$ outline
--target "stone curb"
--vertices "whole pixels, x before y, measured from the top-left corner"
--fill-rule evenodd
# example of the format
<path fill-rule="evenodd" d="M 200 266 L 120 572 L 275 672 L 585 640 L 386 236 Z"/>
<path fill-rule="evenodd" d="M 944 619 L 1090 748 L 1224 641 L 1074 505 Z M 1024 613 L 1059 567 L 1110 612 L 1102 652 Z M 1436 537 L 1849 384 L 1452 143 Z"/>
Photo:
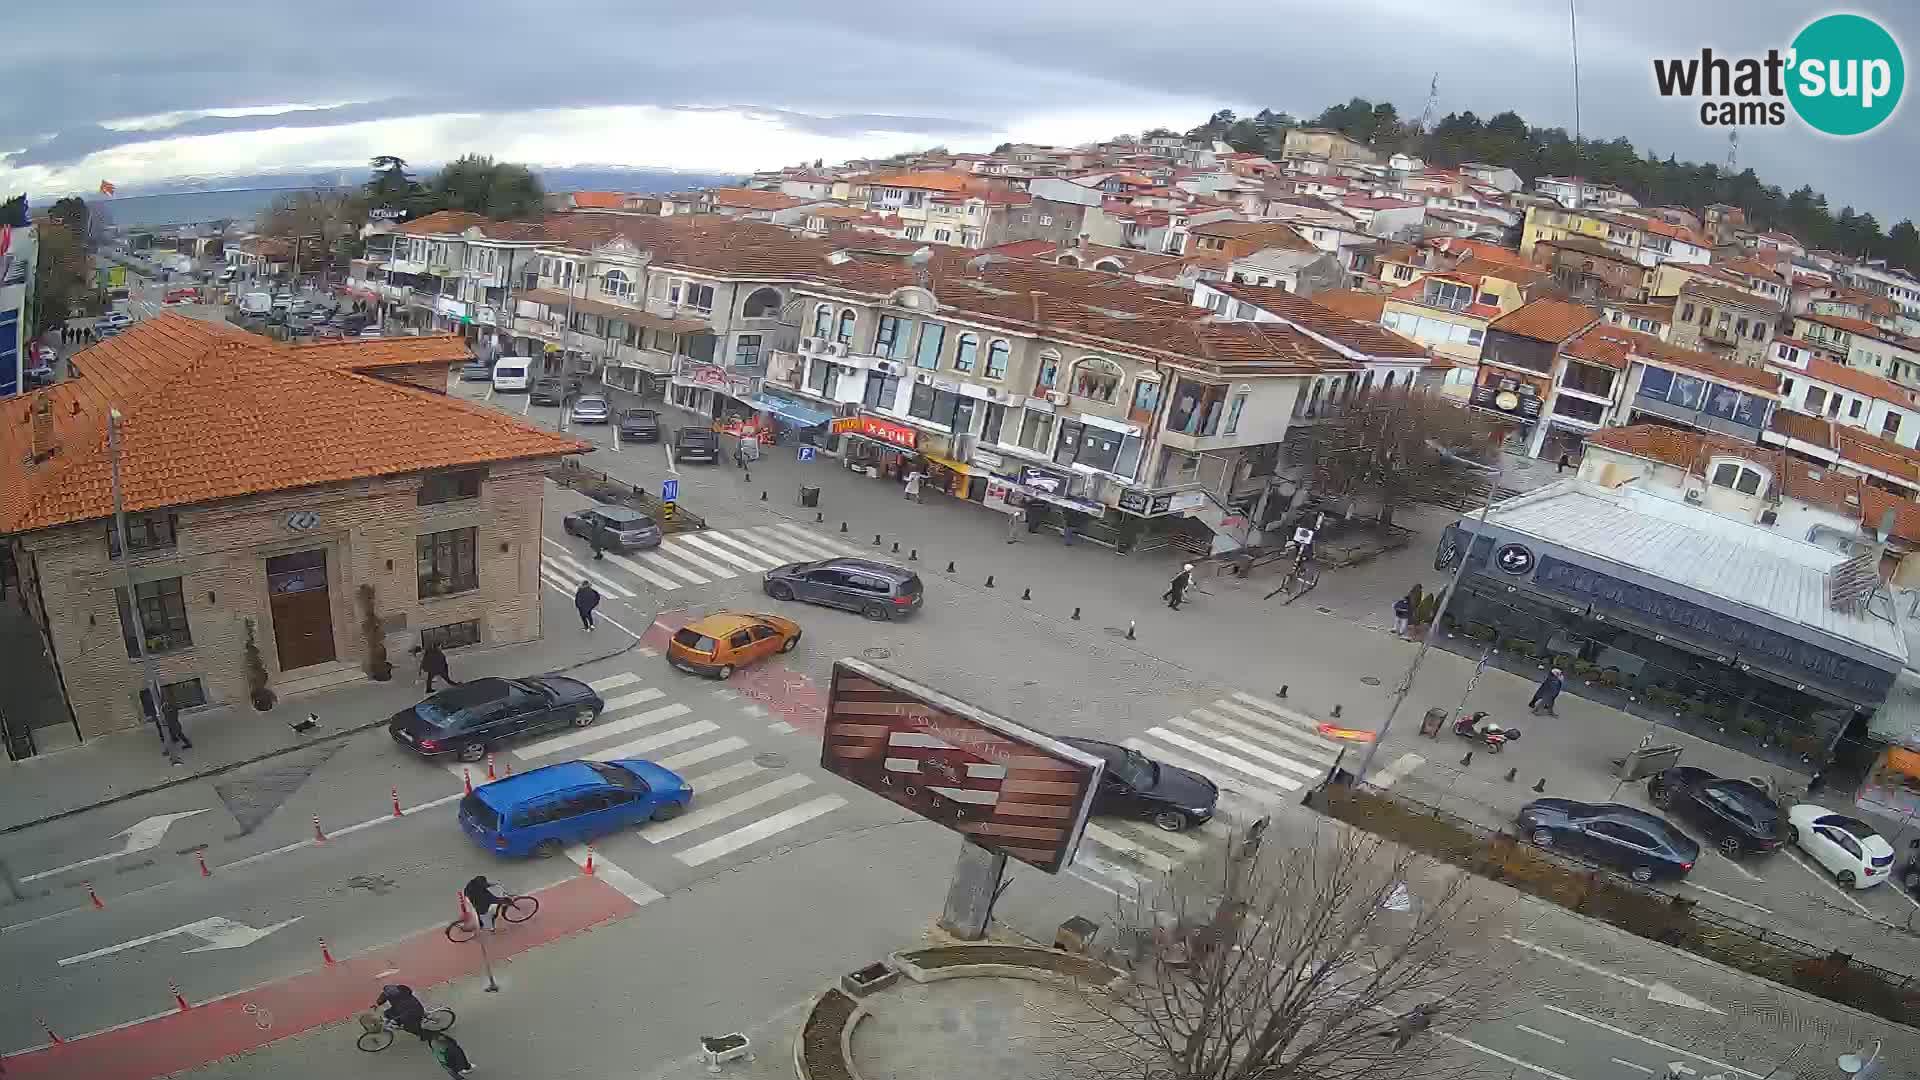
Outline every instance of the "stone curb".
<path fill-rule="evenodd" d="M 281 748 L 122 793 L 35 819 L 0 828 L 0 836 L 5 836 L 199 780 L 215 776 L 291 753 L 338 741 L 387 723 L 387 718 L 339 730 L 295 745 Z M 626 645 L 610 652 L 585 659 L 542 673 L 546 675 L 556 675 L 620 656 L 638 647 L 641 639 L 635 638 Z"/>

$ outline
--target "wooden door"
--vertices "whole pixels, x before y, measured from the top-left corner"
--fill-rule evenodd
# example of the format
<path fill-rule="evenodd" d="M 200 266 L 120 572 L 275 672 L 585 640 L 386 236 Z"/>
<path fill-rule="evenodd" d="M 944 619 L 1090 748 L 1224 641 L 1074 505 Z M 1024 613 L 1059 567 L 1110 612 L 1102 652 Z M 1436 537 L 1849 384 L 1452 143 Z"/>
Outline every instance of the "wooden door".
<path fill-rule="evenodd" d="M 326 565 L 326 549 L 314 549 L 268 559 L 267 566 L 271 611 L 280 669 L 286 671 L 332 661 L 336 658 Z"/>

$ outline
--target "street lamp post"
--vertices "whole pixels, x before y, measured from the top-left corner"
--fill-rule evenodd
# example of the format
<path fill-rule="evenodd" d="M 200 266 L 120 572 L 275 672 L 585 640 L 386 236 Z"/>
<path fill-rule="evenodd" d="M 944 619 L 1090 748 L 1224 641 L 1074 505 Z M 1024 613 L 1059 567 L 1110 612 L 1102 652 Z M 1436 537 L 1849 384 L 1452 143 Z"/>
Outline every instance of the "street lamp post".
<path fill-rule="evenodd" d="M 160 689 L 151 660 L 149 643 L 145 637 L 131 565 L 132 559 L 125 519 L 121 463 L 122 415 L 117 408 L 110 408 L 108 419 L 108 438 L 110 454 L 112 496 L 115 528 L 124 579 L 127 607 L 133 637 L 139 647 L 146 700 L 161 735 L 163 751 L 172 765 L 181 764 L 169 725 L 165 721 Z"/>
<path fill-rule="evenodd" d="M 1507 455 L 1502 451 L 1498 468 L 1489 470 L 1485 465 L 1462 456 L 1430 440 L 1427 446 L 1446 460 L 1494 473 L 1478 516 L 1478 528 L 1462 547 L 1453 575 L 1441 597 L 1439 608 L 1442 613 L 1457 590 L 1470 557 L 1474 542 L 1485 530 L 1487 518 L 1504 476 Z M 1411 692 L 1416 674 L 1431 646 L 1432 629 L 1428 630 L 1403 675 L 1387 713 L 1366 749 L 1354 778 L 1356 785 L 1364 779 L 1398 711 Z"/>

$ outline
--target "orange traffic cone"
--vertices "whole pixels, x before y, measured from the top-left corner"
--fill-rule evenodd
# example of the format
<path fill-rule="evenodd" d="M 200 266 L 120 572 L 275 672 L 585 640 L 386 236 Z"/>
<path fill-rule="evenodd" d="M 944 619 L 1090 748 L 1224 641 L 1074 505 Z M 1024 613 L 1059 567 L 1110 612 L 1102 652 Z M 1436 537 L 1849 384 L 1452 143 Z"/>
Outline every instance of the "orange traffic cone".
<path fill-rule="evenodd" d="M 490 752 L 487 756 L 487 777 L 490 782 L 496 778 L 494 757 Z"/>
<path fill-rule="evenodd" d="M 104 904 L 89 880 L 82 883 L 88 892 L 92 906 L 97 909 L 104 909 Z"/>
<path fill-rule="evenodd" d="M 211 872 L 207 864 L 204 849 L 196 850 L 198 862 L 199 870 L 202 877 L 212 877 Z"/>
<path fill-rule="evenodd" d="M 397 785 L 391 788 L 393 817 L 403 817 L 403 813 L 397 791 Z"/>
<path fill-rule="evenodd" d="M 318 815 L 316 813 L 312 818 L 314 833 L 314 838 L 316 843 L 323 843 L 327 842 L 327 838 L 322 829 Z"/>
<path fill-rule="evenodd" d="M 594 850 L 593 846 L 589 842 L 586 846 L 587 857 L 583 869 L 584 873 L 589 876 L 595 875 Z"/>
<path fill-rule="evenodd" d="M 331 955 L 330 951 L 324 938 L 318 938 L 322 953 L 324 964 L 331 965 L 335 964 L 335 960 Z"/>
<path fill-rule="evenodd" d="M 470 769 L 463 767 L 463 778 L 465 794 L 470 795 L 474 792 L 470 773 Z"/>
<path fill-rule="evenodd" d="M 186 1000 L 175 982 L 170 981 L 169 988 L 174 997 L 178 1011 L 184 1012 L 189 1011 L 191 1007 Z"/>
<path fill-rule="evenodd" d="M 64 1040 L 55 1032 L 45 1020 L 36 1016 L 36 1023 L 41 1027 L 48 1037 L 50 1042 L 55 1045 L 64 1044 Z"/>

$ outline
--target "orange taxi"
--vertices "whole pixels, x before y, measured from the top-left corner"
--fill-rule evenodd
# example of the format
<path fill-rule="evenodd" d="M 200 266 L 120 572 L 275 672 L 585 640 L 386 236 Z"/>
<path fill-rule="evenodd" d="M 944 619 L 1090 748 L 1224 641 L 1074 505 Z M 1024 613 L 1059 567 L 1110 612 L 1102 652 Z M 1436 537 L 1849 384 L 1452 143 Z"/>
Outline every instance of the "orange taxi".
<path fill-rule="evenodd" d="M 737 668 L 776 653 L 790 652 L 797 644 L 802 634 L 800 625 L 792 620 L 769 613 L 722 611 L 710 614 L 692 622 L 675 632 L 668 645 L 666 656 L 668 663 L 683 670 L 724 679 L 730 678 Z"/>

